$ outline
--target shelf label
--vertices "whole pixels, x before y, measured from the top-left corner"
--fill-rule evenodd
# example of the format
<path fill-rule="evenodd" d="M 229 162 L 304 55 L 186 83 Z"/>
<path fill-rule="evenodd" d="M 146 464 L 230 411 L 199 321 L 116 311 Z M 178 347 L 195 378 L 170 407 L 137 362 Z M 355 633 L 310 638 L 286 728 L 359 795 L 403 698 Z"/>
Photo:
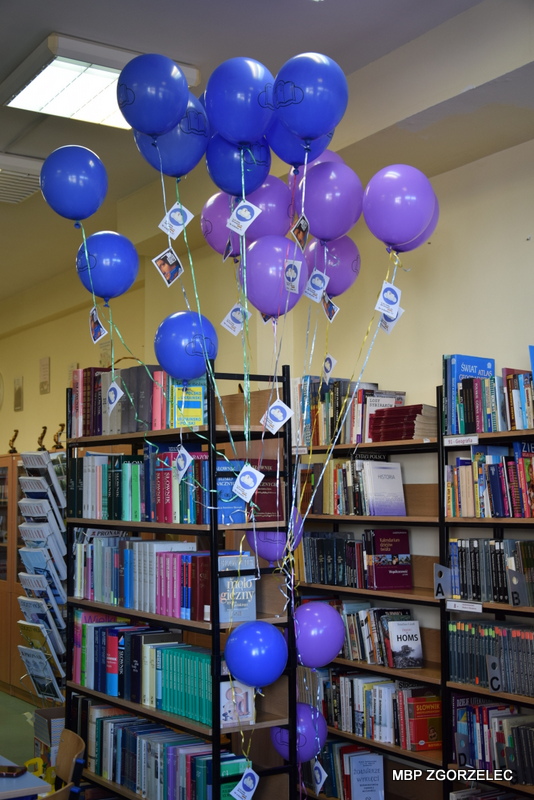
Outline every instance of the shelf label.
<path fill-rule="evenodd" d="M 449 446 L 468 445 L 475 445 L 479 443 L 479 439 L 477 435 L 469 435 L 465 436 L 459 435 L 461 436 L 448 436 L 444 437 L 443 442 L 445 447 Z"/>
<path fill-rule="evenodd" d="M 483 610 L 482 603 L 469 602 L 453 600 L 447 600 L 446 606 L 447 610 L 458 611 L 465 611 L 471 613 L 482 613 Z"/>
<path fill-rule="evenodd" d="M 511 569 L 507 569 L 507 574 L 510 602 L 511 606 L 530 606 L 526 582 L 524 574 Z"/>
<path fill-rule="evenodd" d="M 450 569 L 439 564 L 435 563 L 434 566 L 434 597 L 437 599 L 444 599 L 451 596 L 451 573 Z"/>
<path fill-rule="evenodd" d="M 248 768 L 235 788 L 230 791 L 230 795 L 237 800 L 250 800 L 252 797 L 258 785 L 259 777 L 252 768 Z"/>
<path fill-rule="evenodd" d="M 486 659 L 489 691 L 497 693 L 502 691 L 502 678 L 500 664 L 499 660 L 494 656 L 486 655 Z"/>

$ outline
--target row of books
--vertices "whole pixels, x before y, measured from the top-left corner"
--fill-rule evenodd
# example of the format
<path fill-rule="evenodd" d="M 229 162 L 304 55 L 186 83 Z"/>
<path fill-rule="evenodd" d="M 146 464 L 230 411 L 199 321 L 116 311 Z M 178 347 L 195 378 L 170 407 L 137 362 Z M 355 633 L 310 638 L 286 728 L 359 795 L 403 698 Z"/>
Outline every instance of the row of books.
<path fill-rule="evenodd" d="M 530 626 L 497 621 L 486 620 L 450 619 L 448 626 L 448 644 L 451 681 L 460 683 L 471 684 L 501 692 L 505 692 L 534 697 L 534 628 Z M 495 669 L 490 672 L 488 666 L 488 656 Z"/>
<path fill-rule="evenodd" d="M 421 634 L 418 620 L 413 618 L 411 610 L 407 608 L 371 607 L 367 601 L 342 600 L 339 609 L 345 624 L 345 639 L 342 652 L 343 657 L 353 661 L 362 661 L 368 664 L 407 669 L 423 667 L 423 652 Z"/>
<path fill-rule="evenodd" d="M 304 464 L 300 471 L 300 484 L 303 489 L 303 507 L 314 514 L 376 516 L 406 516 L 406 510 L 401 463 L 386 461 L 385 458 L 374 457 L 367 459 L 357 456 L 352 458 L 330 457 L 326 463 Z"/>
<path fill-rule="evenodd" d="M 384 769 L 383 756 L 372 752 L 365 746 L 333 738 L 328 736 L 326 741 L 318 755 L 318 761 L 327 775 L 321 791 L 323 795 L 340 800 L 352 800 L 359 797 L 384 798 Z M 305 786 L 315 792 L 316 786 L 313 778 L 314 762 L 306 762 L 302 767 L 302 779 Z"/>
<path fill-rule="evenodd" d="M 517 441 L 509 447 L 495 445 L 471 444 L 469 457 L 456 457 L 456 464 L 445 466 L 445 515 L 451 517 L 467 517 L 488 518 L 492 517 L 531 518 L 534 513 L 534 481 L 532 471 L 534 443 Z"/>
<path fill-rule="evenodd" d="M 152 800 L 187 800 L 194 797 L 198 800 L 206 800 L 210 797 L 213 780 L 212 746 L 196 736 L 179 732 L 159 723 L 150 721 L 145 718 L 90 698 L 75 696 L 72 701 L 78 717 L 78 731 L 87 743 L 87 770 L 119 785 L 134 793 Z M 221 778 L 236 776 L 235 780 L 224 781 L 221 786 L 221 800 L 230 800 L 230 792 L 237 784 L 247 765 L 247 759 L 236 755 L 223 748 L 220 767 Z"/>
<path fill-rule="evenodd" d="M 169 376 L 157 365 L 136 364 L 132 366 L 111 371 L 110 367 L 90 367 L 73 370 L 72 387 L 70 395 L 70 410 L 67 435 L 71 438 L 116 434 L 186 427 L 195 427 L 205 425 L 207 416 L 206 376 L 190 381 L 187 385 Z M 108 408 L 108 392 L 113 381 L 123 394 L 117 403 Z"/>
<path fill-rule="evenodd" d="M 218 459 L 215 491 L 210 491 L 208 452 L 187 451 L 179 444 L 156 444 L 145 442 L 143 454 L 138 456 L 122 454 L 88 453 L 71 461 L 67 499 L 67 515 L 74 518 L 158 522 L 168 524 L 209 524 L 212 509 L 216 508 L 218 524 L 238 524 L 246 521 L 251 512 L 245 500 L 233 491 L 236 478 L 246 461 Z M 264 459 L 252 465 L 264 476 L 253 497 L 255 521 L 277 521 L 283 519 L 283 497 L 276 459 Z"/>
<path fill-rule="evenodd" d="M 211 610 L 211 558 L 209 551 L 196 551 L 196 543 L 173 540 L 154 541 L 125 536 L 105 536 L 103 531 L 76 529 L 76 542 L 74 546 L 74 597 L 86 599 L 175 618 L 209 622 Z M 220 573 L 234 571 L 236 575 L 219 577 L 219 614 L 221 622 L 252 620 L 256 618 L 256 575 L 250 573 L 257 567 L 255 557 L 246 551 L 219 551 L 218 568 Z"/>
<path fill-rule="evenodd" d="M 449 542 L 449 554 L 451 574 L 451 592 L 453 599 L 481 602 L 492 602 L 509 603 L 513 605 L 534 605 L 534 589 L 532 567 L 534 560 L 534 543 L 528 540 L 471 538 L 467 539 L 452 538 Z M 519 585 L 519 580 L 523 583 L 524 591 Z"/>
<path fill-rule="evenodd" d="M 303 539 L 302 556 L 305 582 L 354 588 L 381 589 L 411 589 L 413 585 L 409 532 L 404 529 L 365 529 L 357 539 L 355 532 L 321 532 L 305 531 Z"/>
<path fill-rule="evenodd" d="M 532 370 L 504 367 L 498 375 L 495 364 L 495 359 L 459 354 L 443 355 L 443 430 L 448 435 L 467 434 L 530 429 L 534 427 L 534 399 Z"/>
<path fill-rule="evenodd" d="M 377 742 L 397 745 L 404 750 L 415 752 L 430 750 L 440 750 L 442 746 L 442 734 L 441 699 L 432 688 L 413 681 L 403 680 L 393 680 L 389 677 L 357 670 L 351 671 L 337 667 L 316 669 L 315 674 L 308 668 L 298 667 L 298 699 L 303 702 L 315 702 L 325 717 L 329 726 Z"/>

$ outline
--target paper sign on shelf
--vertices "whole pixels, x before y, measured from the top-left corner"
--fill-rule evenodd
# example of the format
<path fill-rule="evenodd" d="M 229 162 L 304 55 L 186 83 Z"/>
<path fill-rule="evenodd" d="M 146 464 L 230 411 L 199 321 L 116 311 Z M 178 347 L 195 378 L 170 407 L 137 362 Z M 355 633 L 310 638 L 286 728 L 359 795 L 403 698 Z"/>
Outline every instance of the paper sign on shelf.
<path fill-rule="evenodd" d="M 249 502 L 261 483 L 265 475 L 249 465 L 245 465 L 241 470 L 236 479 L 233 485 L 232 491 L 247 502 Z"/>

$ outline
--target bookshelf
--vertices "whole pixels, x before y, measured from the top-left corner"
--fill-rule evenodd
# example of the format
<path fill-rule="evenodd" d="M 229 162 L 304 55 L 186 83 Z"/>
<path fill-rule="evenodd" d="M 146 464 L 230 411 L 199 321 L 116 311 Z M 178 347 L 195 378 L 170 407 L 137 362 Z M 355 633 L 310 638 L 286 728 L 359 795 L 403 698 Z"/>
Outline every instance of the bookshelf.
<path fill-rule="evenodd" d="M 256 796 L 262 798 L 275 796 L 295 798 L 297 789 L 296 762 L 284 763 L 269 743 L 269 729 L 274 726 L 288 726 L 291 745 L 296 748 L 296 736 L 292 722 L 295 718 L 294 654 L 283 675 L 256 697 L 256 722 L 222 726 L 220 718 L 221 695 L 219 690 L 225 642 L 233 624 L 221 622 L 218 599 L 220 571 L 211 567 L 211 599 L 208 618 L 190 619 L 142 610 L 124 602 L 107 603 L 79 596 L 74 591 L 74 561 L 68 575 L 68 615 L 69 659 L 67 665 L 67 726 L 76 728 L 81 709 L 104 703 L 116 708 L 118 714 L 132 714 L 181 734 L 193 735 L 211 746 L 213 765 L 212 783 L 214 800 L 218 799 L 225 784 L 218 769 L 225 747 L 238 755 L 246 753 L 260 778 Z M 127 620 L 129 625 L 141 625 L 165 631 L 179 630 L 182 644 L 192 648 L 207 648 L 210 652 L 211 713 L 207 722 L 195 718 L 192 714 L 162 709 L 86 685 L 83 680 L 75 680 L 75 618 L 84 612 L 96 616 L 110 615 Z M 246 404 L 243 395 L 222 396 L 224 414 L 216 404 L 214 381 L 207 376 L 207 425 L 193 429 L 170 429 L 67 439 L 67 449 L 70 465 L 86 451 L 121 452 L 141 455 L 147 442 L 165 448 L 175 442 L 193 445 L 207 453 L 209 487 L 217 486 L 217 461 L 223 451 L 232 459 L 260 451 L 263 455 L 271 449 L 278 452 L 285 507 L 291 503 L 290 427 L 286 426 L 267 443 L 259 420 L 268 407 L 271 389 L 251 393 L 250 404 Z M 208 550 L 211 564 L 217 564 L 221 549 L 248 549 L 243 537 L 251 523 L 220 525 L 213 510 L 208 521 L 200 523 L 168 523 L 72 516 L 67 517 L 68 547 L 73 547 L 79 530 L 125 534 L 133 542 L 168 541 L 195 542 L 200 550 Z M 256 583 L 257 619 L 286 628 L 292 617 L 292 602 L 286 603 L 283 576 L 261 561 L 253 572 L 261 576 Z M 90 781 L 113 791 L 117 796 L 135 798 L 140 796 L 129 787 L 86 768 L 85 775 Z M 280 376 L 250 375 L 250 381 L 279 384 L 284 401 L 289 404 L 289 370 L 284 367 Z M 215 373 L 214 380 L 233 386 L 243 380 L 243 375 Z M 274 527 L 272 522 L 255 522 L 257 529 Z M 188 691 L 202 694 L 198 683 Z M 285 531 L 285 524 L 282 520 L 275 525 Z M 246 409 L 251 425 L 244 423 Z"/>

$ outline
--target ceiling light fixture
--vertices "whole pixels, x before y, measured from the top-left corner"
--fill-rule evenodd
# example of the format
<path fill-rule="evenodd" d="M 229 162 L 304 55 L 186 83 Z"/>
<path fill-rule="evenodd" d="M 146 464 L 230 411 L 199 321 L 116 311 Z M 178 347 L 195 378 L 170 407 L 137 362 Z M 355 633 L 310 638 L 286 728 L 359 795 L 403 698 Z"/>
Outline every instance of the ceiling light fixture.
<path fill-rule="evenodd" d="M 40 159 L 4 153 L 0 153 L 0 202 L 15 204 L 20 202 L 38 191 L 40 186 L 39 179 L 41 168 L 44 162 Z"/>
<path fill-rule="evenodd" d="M 8 76 L 0 86 L 0 103 L 12 107 L 126 129 L 130 127 L 119 110 L 116 98 L 116 86 L 118 77 L 123 67 L 140 53 L 122 50 L 108 46 L 53 33 Z M 200 73 L 196 68 L 176 62 L 183 71 L 190 87 L 200 83 Z"/>

